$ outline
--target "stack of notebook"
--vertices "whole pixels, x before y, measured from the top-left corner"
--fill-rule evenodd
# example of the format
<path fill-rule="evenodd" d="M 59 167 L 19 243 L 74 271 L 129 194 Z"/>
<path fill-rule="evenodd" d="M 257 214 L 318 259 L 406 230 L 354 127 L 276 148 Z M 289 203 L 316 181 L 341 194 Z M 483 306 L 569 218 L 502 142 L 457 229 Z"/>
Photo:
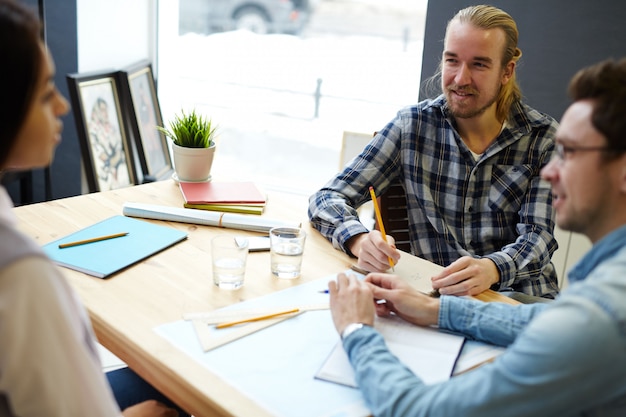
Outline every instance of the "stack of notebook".
<path fill-rule="evenodd" d="M 179 184 L 184 200 L 184 207 L 189 208 L 215 211 L 240 213 L 249 214 L 255 214 L 259 215 L 263 213 L 266 203 L 266 197 L 257 187 L 253 182 L 211 182 L 180 182 Z"/>

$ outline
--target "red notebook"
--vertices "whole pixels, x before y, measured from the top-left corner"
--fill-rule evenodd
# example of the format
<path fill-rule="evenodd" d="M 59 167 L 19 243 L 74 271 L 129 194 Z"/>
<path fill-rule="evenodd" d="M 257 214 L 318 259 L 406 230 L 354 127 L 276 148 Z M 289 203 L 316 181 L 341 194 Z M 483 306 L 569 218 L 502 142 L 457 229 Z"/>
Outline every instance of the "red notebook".
<path fill-rule="evenodd" d="M 251 204 L 264 204 L 266 201 L 266 197 L 256 186 L 253 182 L 184 182 L 180 181 L 179 185 L 186 204 L 240 204 L 244 203 Z"/>

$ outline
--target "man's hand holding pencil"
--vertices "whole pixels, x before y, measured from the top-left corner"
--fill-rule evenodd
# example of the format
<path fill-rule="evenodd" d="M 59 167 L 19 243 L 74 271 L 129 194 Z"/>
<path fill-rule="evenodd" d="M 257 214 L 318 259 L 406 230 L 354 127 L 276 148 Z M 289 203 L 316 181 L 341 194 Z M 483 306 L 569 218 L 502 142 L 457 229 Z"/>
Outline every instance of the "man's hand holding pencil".
<path fill-rule="evenodd" d="M 386 236 L 386 242 L 382 237 L 381 231 L 373 230 L 371 232 L 358 235 L 348 241 L 348 248 L 358 259 L 357 266 L 361 269 L 370 272 L 388 272 L 399 260 L 401 255 L 395 246 L 395 239 L 391 236 Z"/>
<path fill-rule="evenodd" d="M 374 207 L 378 229 L 370 232 L 355 236 L 348 241 L 346 246 L 351 253 L 358 258 L 357 267 L 363 270 L 371 272 L 386 272 L 392 270 L 400 258 L 400 253 L 395 246 L 395 241 L 393 237 L 386 235 L 379 205 L 374 189 L 370 185 L 369 190 Z"/>

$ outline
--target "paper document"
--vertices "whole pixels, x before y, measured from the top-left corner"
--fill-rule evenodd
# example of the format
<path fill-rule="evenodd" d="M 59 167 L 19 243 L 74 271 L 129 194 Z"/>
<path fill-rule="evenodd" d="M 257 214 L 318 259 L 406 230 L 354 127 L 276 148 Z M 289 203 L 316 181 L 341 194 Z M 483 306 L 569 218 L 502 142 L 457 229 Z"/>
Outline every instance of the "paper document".
<path fill-rule="evenodd" d="M 390 318 L 376 318 L 375 327 L 382 335 L 389 349 L 396 357 L 427 384 L 431 384 L 448 380 L 452 374 L 457 359 L 461 351 L 464 341 L 464 337 L 438 331 L 437 329 L 420 327 L 409 323 L 397 317 Z M 316 378 L 352 387 L 357 387 L 354 372 L 341 342 L 335 345 L 328 358 L 316 375 Z"/>
<path fill-rule="evenodd" d="M 419 291 L 427 294 L 432 291 L 431 277 L 432 277 L 440 273 L 444 268 L 441 266 L 429 261 L 406 252 L 400 250 L 401 257 L 394 269 L 392 273 L 398 275 Z"/>

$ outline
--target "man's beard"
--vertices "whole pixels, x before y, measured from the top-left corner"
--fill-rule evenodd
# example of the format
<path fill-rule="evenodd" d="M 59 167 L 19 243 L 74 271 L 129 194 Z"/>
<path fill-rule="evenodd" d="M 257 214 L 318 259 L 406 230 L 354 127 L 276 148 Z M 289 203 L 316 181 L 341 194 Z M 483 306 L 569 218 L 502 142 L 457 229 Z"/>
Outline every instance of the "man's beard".
<path fill-rule="evenodd" d="M 498 97 L 498 92 L 483 106 L 479 108 L 459 108 L 459 106 L 452 106 L 452 101 L 448 98 L 450 94 L 453 94 L 453 90 L 459 91 L 463 91 L 468 92 L 475 95 L 478 94 L 476 90 L 467 91 L 469 90 L 455 89 L 454 86 L 446 88 L 446 97 L 449 109 L 451 113 L 455 118 L 468 119 L 478 116 L 482 114 L 496 102 Z"/>

